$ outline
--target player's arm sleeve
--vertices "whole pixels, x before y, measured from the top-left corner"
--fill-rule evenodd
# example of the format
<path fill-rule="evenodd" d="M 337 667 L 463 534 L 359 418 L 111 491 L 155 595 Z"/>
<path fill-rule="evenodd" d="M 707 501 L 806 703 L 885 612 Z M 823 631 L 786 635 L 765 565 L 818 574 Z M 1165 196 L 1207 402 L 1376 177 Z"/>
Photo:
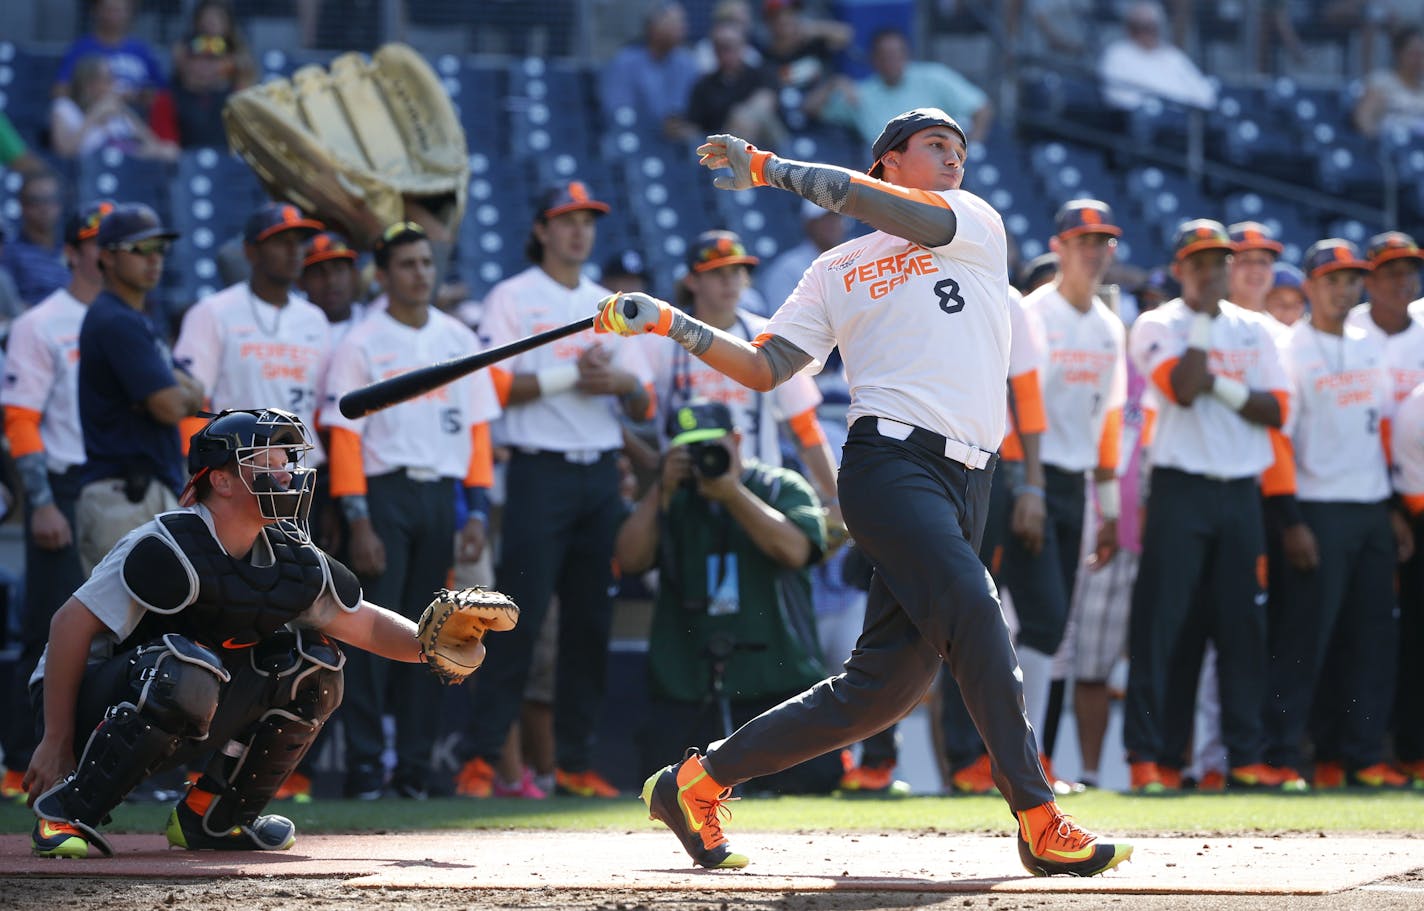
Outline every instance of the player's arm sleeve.
<path fill-rule="evenodd" d="M 1148 377 L 1153 388 L 1168 402 L 1177 403 L 1177 399 L 1171 383 L 1171 374 L 1185 350 L 1185 340 L 1177 337 L 1167 325 L 1156 321 L 1140 318 L 1133 324 L 1129 337 L 1129 354 L 1140 373 Z"/>
<path fill-rule="evenodd" d="M 369 382 L 372 378 L 363 350 L 348 337 L 333 353 L 327 380 L 327 391 L 319 421 L 330 430 L 330 444 L 327 455 L 332 498 L 366 494 L 366 485 L 362 445 L 362 432 L 367 418 L 348 418 L 340 413 L 339 402 L 341 396 Z"/>
<path fill-rule="evenodd" d="M 493 450 L 488 422 L 471 424 L 472 447 L 470 461 L 464 483 L 465 488 L 482 488 L 487 491 L 493 484 Z"/>

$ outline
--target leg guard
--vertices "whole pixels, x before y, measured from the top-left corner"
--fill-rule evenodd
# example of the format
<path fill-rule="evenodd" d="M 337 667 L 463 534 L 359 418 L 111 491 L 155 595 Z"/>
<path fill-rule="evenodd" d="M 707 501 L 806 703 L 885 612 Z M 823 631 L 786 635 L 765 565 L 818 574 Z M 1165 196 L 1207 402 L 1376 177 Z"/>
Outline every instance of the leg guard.
<path fill-rule="evenodd" d="M 344 655 L 334 641 L 315 631 L 304 629 L 275 636 L 255 648 L 251 661 L 259 676 L 276 686 L 269 708 L 249 730 L 245 744 L 236 739 L 226 744 L 197 787 L 217 794 L 201 815 L 201 836 L 228 837 L 234 828 L 251 827 L 286 778 L 294 771 L 342 698 Z"/>
<path fill-rule="evenodd" d="M 34 810 L 41 818 L 74 825 L 107 856 L 112 851 L 96 830 L 123 798 L 186 740 L 204 740 L 218 703 L 222 685 L 230 679 L 219 658 L 209 650 L 173 633 L 137 649 L 130 659 L 129 699 L 114 705 L 89 738 L 75 772 L 35 800 Z"/>

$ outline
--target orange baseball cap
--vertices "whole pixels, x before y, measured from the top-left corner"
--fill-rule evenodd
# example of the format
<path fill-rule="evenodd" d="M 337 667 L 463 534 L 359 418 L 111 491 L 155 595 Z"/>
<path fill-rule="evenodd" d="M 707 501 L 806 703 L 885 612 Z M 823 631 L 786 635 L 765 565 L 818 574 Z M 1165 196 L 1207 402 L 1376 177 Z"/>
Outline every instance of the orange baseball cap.
<path fill-rule="evenodd" d="M 308 236 L 324 230 L 325 226 L 319 221 L 308 217 L 296 206 L 289 203 L 268 202 L 261 207 L 248 218 L 244 228 L 244 242 L 248 244 L 257 244 L 277 234 L 290 230 L 301 230 Z"/>
<path fill-rule="evenodd" d="M 543 221 L 574 211 L 585 210 L 594 212 L 601 215 L 610 212 L 610 207 L 607 203 L 594 199 L 585 182 L 578 180 L 573 180 L 565 183 L 561 183 L 544 191 L 540 198 L 539 207 L 539 218 Z"/>
<path fill-rule="evenodd" d="M 1302 269 L 1310 279 L 1333 272 L 1350 269 L 1367 272 L 1372 268 L 1370 262 L 1362 258 L 1355 244 L 1345 238 L 1329 238 L 1318 241 L 1310 246 L 1305 253 L 1302 262 Z"/>
<path fill-rule="evenodd" d="M 316 234 L 309 240 L 303 263 L 303 270 L 318 263 L 334 259 L 344 259 L 354 262 L 357 258 L 357 254 L 340 234 L 328 231 Z"/>
<path fill-rule="evenodd" d="M 1173 240 L 1174 260 L 1178 262 L 1196 253 L 1211 250 L 1220 250 L 1228 253 L 1233 252 L 1235 248 L 1225 227 L 1219 222 L 1209 219 L 1195 219 L 1181 223 Z"/>
<path fill-rule="evenodd" d="M 757 265 L 759 258 L 749 253 L 738 235 L 734 232 L 726 230 L 711 230 L 701 233 L 689 249 L 687 262 L 689 270 L 699 273 L 731 265 Z"/>
<path fill-rule="evenodd" d="M 1247 250 L 1265 250 L 1279 257 L 1284 249 L 1283 244 L 1275 238 L 1274 233 L 1266 225 L 1253 221 L 1245 221 L 1229 225 L 1228 232 L 1237 253 Z"/>
<path fill-rule="evenodd" d="M 1115 225 L 1112 210 L 1106 203 L 1096 199 L 1082 198 L 1068 201 L 1060 208 L 1055 217 L 1055 229 L 1058 236 L 1063 238 L 1092 233 L 1106 234 L 1115 237 L 1120 237 L 1123 233 L 1121 228 Z"/>

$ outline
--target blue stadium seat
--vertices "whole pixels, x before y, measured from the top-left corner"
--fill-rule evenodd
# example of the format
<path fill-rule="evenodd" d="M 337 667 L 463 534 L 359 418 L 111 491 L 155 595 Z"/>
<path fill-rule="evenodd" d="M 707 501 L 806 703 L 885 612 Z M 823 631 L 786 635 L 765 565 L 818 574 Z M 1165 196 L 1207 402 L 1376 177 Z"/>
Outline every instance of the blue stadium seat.
<path fill-rule="evenodd" d="M 47 146 L 49 115 L 52 91 L 61 59 L 60 53 L 45 53 L 21 48 L 9 41 L 0 41 L 0 106 L 27 144 L 37 147 Z"/>
<path fill-rule="evenodd" d="M 141 202 L 151 206 L 161 214 L 167 214 L 169 206 L 169 188 L 174 168 L 165 162 L 127 157 L 119 149 L 107 148 L 79 159 L 76 186 L 77 198 L 83 200 L 107 198 L 131 202 Z"/>

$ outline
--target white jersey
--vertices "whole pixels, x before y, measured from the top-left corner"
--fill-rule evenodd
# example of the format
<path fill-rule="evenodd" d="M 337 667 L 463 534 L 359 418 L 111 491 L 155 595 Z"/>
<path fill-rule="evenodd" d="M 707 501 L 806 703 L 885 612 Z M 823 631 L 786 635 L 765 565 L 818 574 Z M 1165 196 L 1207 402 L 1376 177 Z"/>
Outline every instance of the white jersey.
<path fill-rule="evenodd" d="M 315 431 L 317 414 L 323 400 L 323 379 L 331 349 L 330 326 L 322 310 L 297 294 L 289 294 L 286 305 L 277 307 L 257 297 L 246 282 L 240 282 L 200 300 L 186 313 L 174 351 L 175 360 L 203 385 L 212 410 L 278 407 L 295 413 L 307 426 L 316 449 L 313 454 L 317 464 L 324 460 Z"/>
<path fill-rule="evenodd" d="M 1098 466 L 1101 439 L 1108 414 L 1126 403 L 1127 382 L 1125 352 L 1126 331 L 1120 319 L 1095 295 L 1087 313 L 1082 313 L 1063 297 L 1052 283 L 1036 290 L 1025 297 L 1025 307 L 1037 317 L 1042 326 L 1048 349 L 1048 366 L 1042 381 L 1048 425 L 1039 445 L 1042 462 L 1070 472 L 1085 472 Z"/>
<path fill-rule="evenodd" d="M 622 449 L 623 441 L 616 397 L 604 395 L 591 396 L 573 389 L 514 405 L 508 408 L 495 433 L 500 441 L 512 446 L 554 451 Z M 489 289 L 480 330 L 494 348 L 537 333 L 562 326 L 595 313 L 598 301 L 612 292 L 583 276 L 574 290 L 557 282 L 538 266 L 533 266 Z M 643 385 L 652 381 L 642 345 L 623 339 L 596 335 L 591 328 L 501 362 L 499 367 L 512 373 L 536 373 L 544 368 L 575 364 L 581 355 L 596 344 L 610 347 L 613 366 L 634 374 Z"/>
<path fill-rule="evenodd" d="M 344 418 L 337 407 L 340 397 L 357 388 L 442 361 L 476 354 L 482 349 L 474 333 L 461 322 L 431 306 L 425 326 L 416 328 L 397 321 L 384 310 L 371 313 L 350 331 L 333 355 L 322 419 L 326 426 L 347 429 L 361 435 L 363 469 L 366 476 L 376 476 L 402 469 L 413 469 L 450 478 L 466 478 L 473 447 L 471 427 L 497 418 L 501 410 L 488 370 L 481 370 L 411 400 L 357 419 Z"/>
<path fill-rule="evenodd" d="M 819 371 L 833 348 L 839 346 L 851 391 L 848 423 L 864 416 L 880 416 L 921 427 L 987 451 L 995 451 L 1005 436 L 1005 398 L 1010 342 L 1005 232 L 999 213 L 978 197 L 962 189 L 939 192 L 955 212 L 959 226 L 951 242 L 931 250 L 879 230 L 851 240 L 817 257 L 787 301 L 773 315 L 765 332 L 785 339 L 812 357 L 806 372 Z"/>
<path fill-rule="evenodd" d="M 735 426 L 743 433 L 742 456 L 773 466 L 782 465 L 778 424 L 817 407 L 823 399 L 812 377 L 798 373 L 768 393 L 759 393 L 733 380 L 694 357 L 680 346 L 656 340 L 659 344 L 645 346 L 659 407 L 658 428 L 665 444 L 666 417 L 691 399 L 703 398 L 721 402 L 729 406 Z M 725 331 L 732 335 L 751 342 L 767 325 L 768 319 L 738 310 L 736 322 Z"/>
<path fill-rule="evenodd" d="M 1296 324 L 1281 348 L 1283 366 L 1292 383 L 1290 412 L 1283 431 L 1291 438 L 1295 455 L 1298 500 L 1304 501 L 1373 503 L 1390 496 L 1389 472 L 1381 437 L 1381 423 L 1392 406 L 1383 341 L 1356 327 L 1347 326 L 1342 337 L 1320 332 L 1304 320 Z"/>
<path fill-rule="evenodd" d="M 1370 314 L 1370 304 L 1360 304 L 1353 308 L 1347 316 L 1346 325 L 1355 326 L 1384 342 L 1386 362 L 1393 390 L 1393 406 L 1403 401 L 1424 379 L 1424 323 L 1413 317 L 1405 330 L 1393 335 L 1388 335 L 1374 321 Z"/>
<path fill-rule="evenodd" d="M 1395 470 L 1394 481 L 1395 487 L 1405 500 L 1411 513 L 1416 515 L 1424 510 L 1424 385 L 1416 389 L 1398 405 L 1391 429 L 1393 454 Z"/>
<path fill-rule="evenodd" d="M 62 288 L 54 291 L 35 306 L 19 315 L 11 325 L 5 361 L 5 379 L 0 394 L 0 404 L 41 412 L 40 433 L 49 472 L 60 473 L 86 460 L 78 407 L 79 332 L 87 307 Z"/>
<path fill-rule="evenodd" d="M 1129 354 L 1138 370 L 1151 380 L 1157 416 L 1150 452 L 1151 464 L 1214 478 L 1235 479 L 1258 476 L 1275 462 L 1267 427 L 1247 421 L 1211 394 L 1199 395 L 1189 407 L 1179 405 L 1159 384 L 1166 381 L 1158 369 L 1167 369 L 1185 354 L 1191 324 L 1196 315 L 1179 297 L 1137 317 L 1129 337 Z M 1263 317 L 1224 300 L 1212 324 L 1208 371 L 1240 381 L 1253 390 L 1285 392 L 1290 388 Z"/>

